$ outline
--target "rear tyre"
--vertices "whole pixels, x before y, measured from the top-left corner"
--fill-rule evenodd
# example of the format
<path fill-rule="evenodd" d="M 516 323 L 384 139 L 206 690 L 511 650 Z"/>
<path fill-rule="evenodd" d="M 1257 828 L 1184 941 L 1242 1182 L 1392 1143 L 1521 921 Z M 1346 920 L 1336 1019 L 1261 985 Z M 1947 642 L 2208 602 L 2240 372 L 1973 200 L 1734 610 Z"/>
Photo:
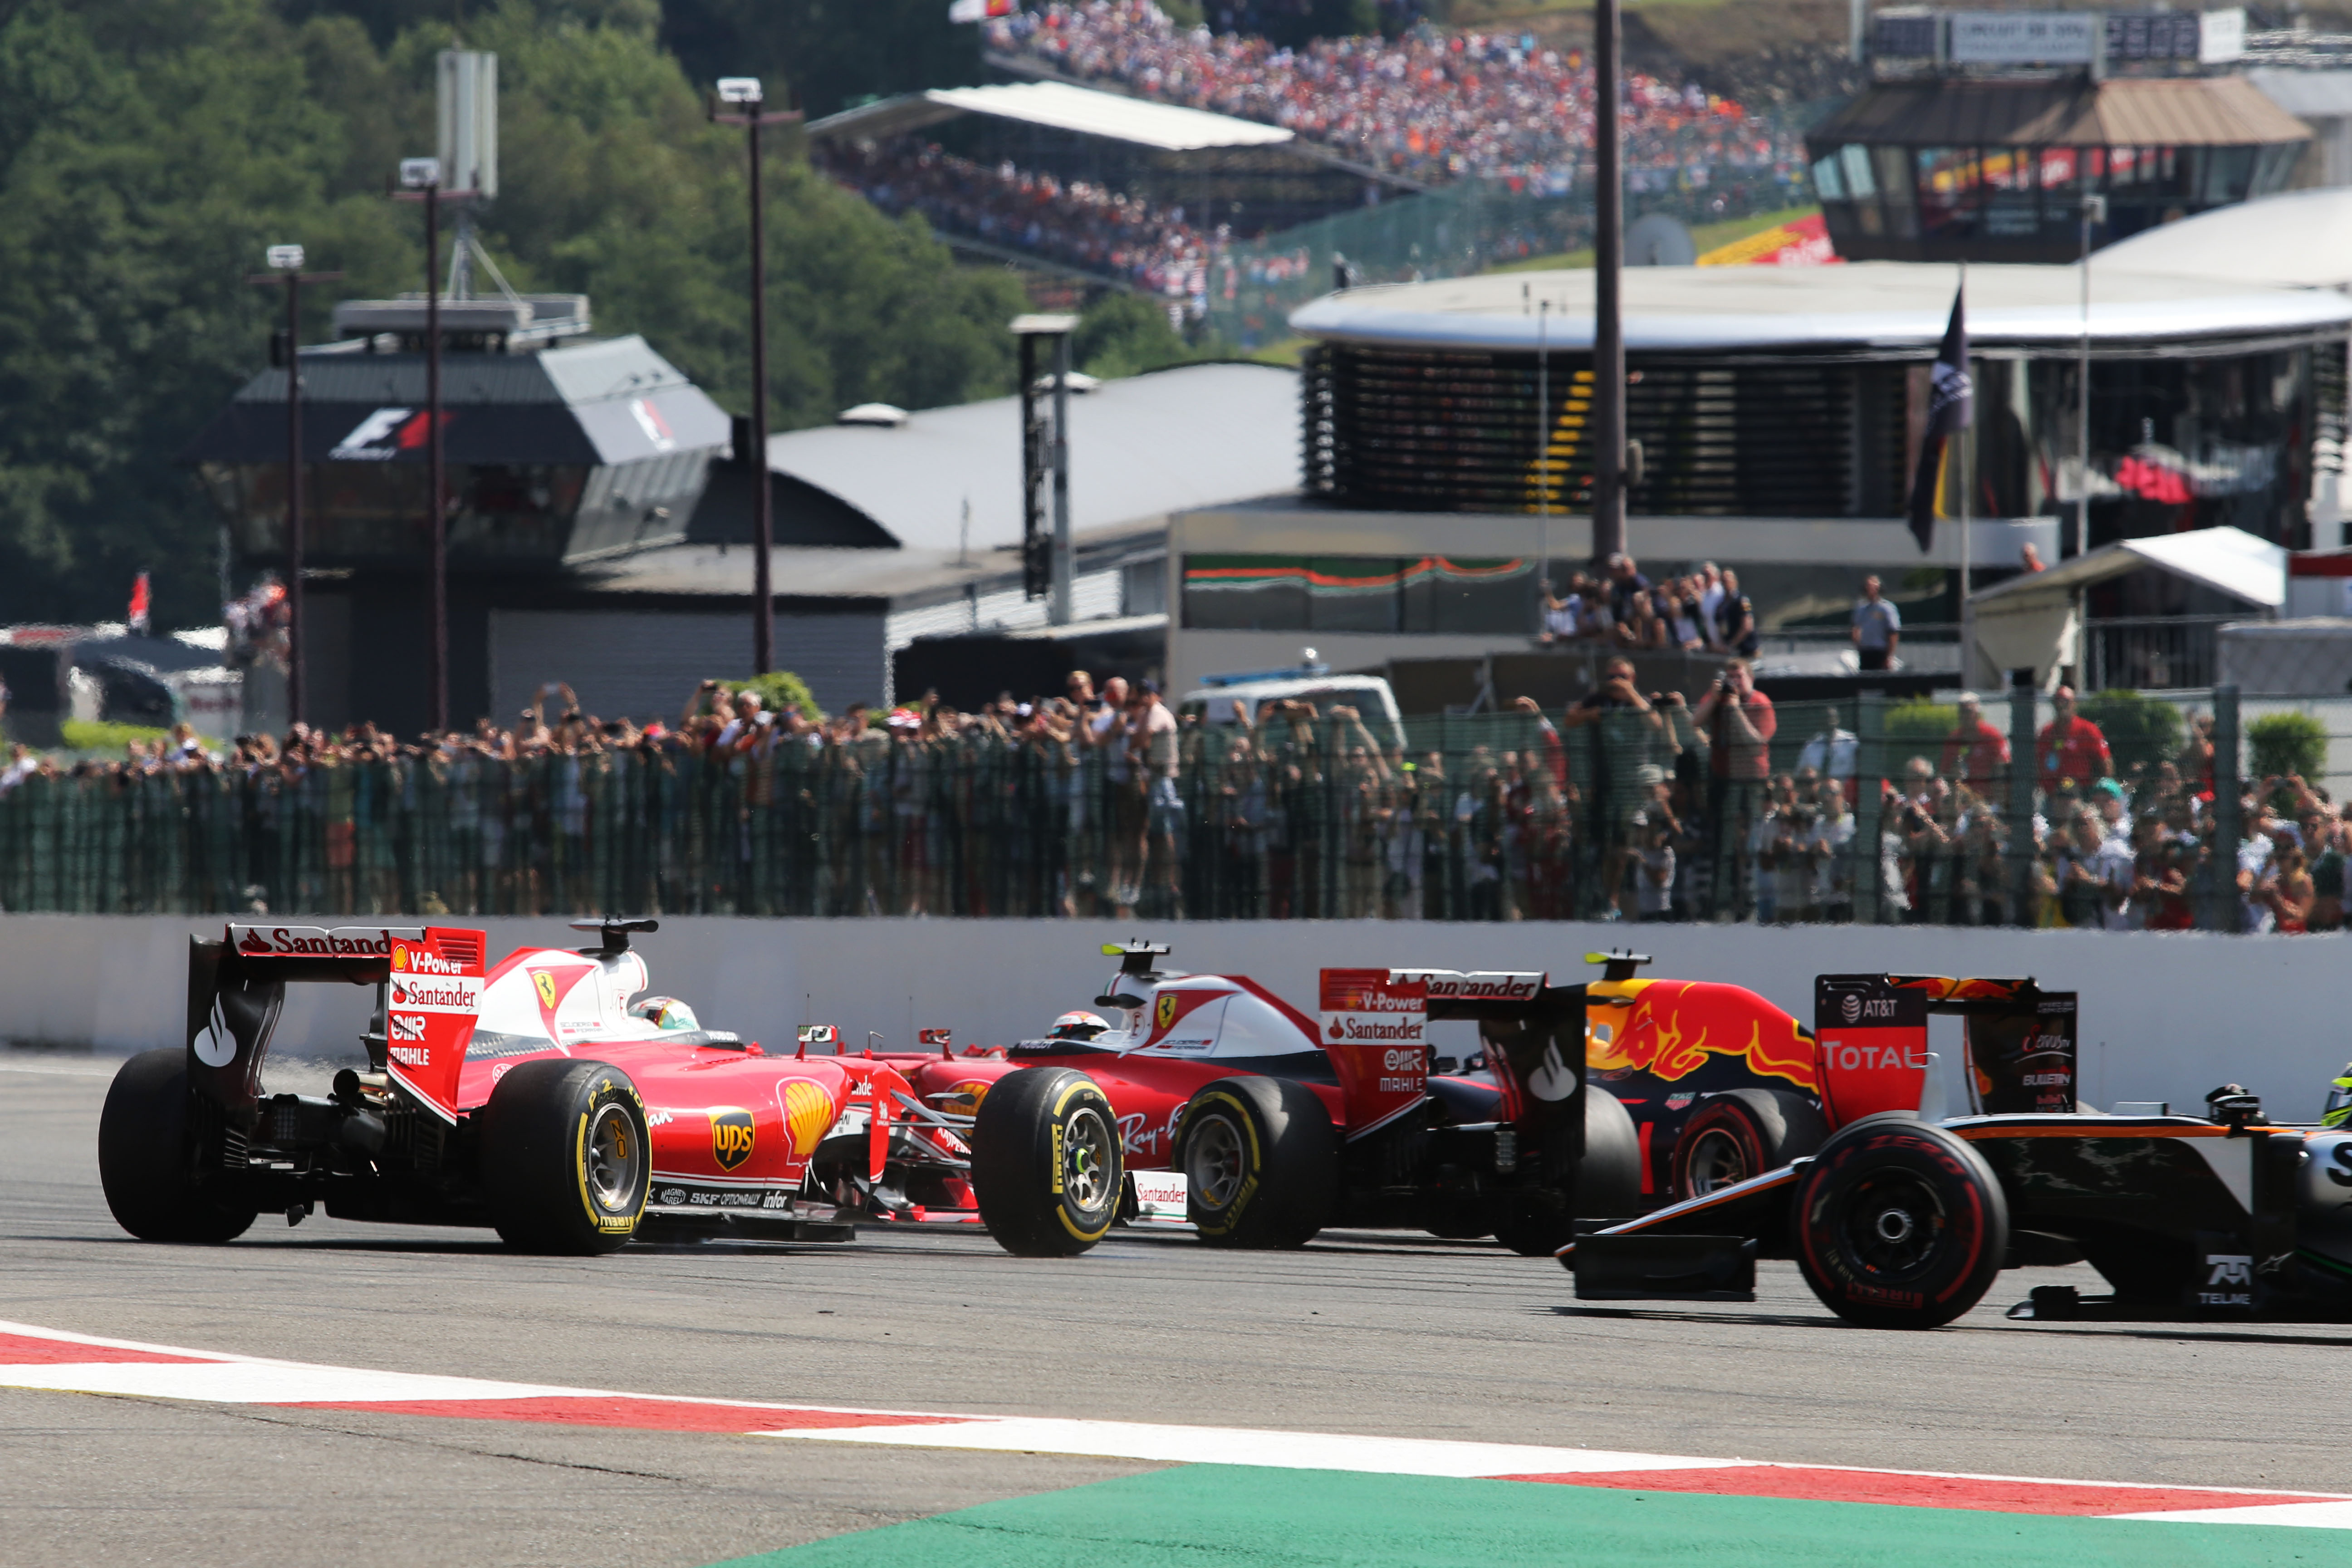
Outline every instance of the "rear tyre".
<path fill-rule="evenodd" d="M 1964 1315 L 1980 1300 L 2005 1262 L 2010 1246 L 2005 1194 L 1987 1163 L 1967 1142 L 1939 1126 L 1906 1118 L 1873 1117 L 1843 1129 L 1822 1146 L 1800 1186 L 1795 1215 L 1800 1268 L 1819 1299 L 1844 1320 L 1864 1328 L 1908 1329 L 1938 1328 Z"/>
<path fill-rule="evenodd" d="M 482 1114 L 481 1159 L 486 1194 L 500 1238 L 519 1251 L 563 1256 L 593 1256 L 615 1251 L 633 1237 L 646 1205 L 651 1179 L 650 1146 L 642 1102 L 626 1073 L 607 1064 L 558 1058 L 521 1063 L 499 1080 Z"/>
<path fill-rule="evenodd" d="M 1574 1237 L 1574 1222 L 1579 1218 L 1623 1218 L 1640 1211 L 1642 1158 L 1638 1134 L 1625 1107 L 1606 1090 L 1589 1085 L 1584 1091 L 1584 1153 L 1567 1178 L 1567 1190 L 1538 1189 L 1517 1195 L 1497 1215 L 1493 1234 L 1500 1244 L 1523 1257 L 1551 1256 Z"/>
<path fill-rule="evenodd" d="M 1749 1088 L 1710 1096 L 1686 1121 L 1675 1142 L 1671 1160 L 1670 1190 L 1675 1202 L 1696 1197 L 1776 1169 L 1818 1150 L 1830 1133 L 1825 1119 L 1813 1102 L 1791 1091 Z"/>
<path fill-rule="evenodd" d="M 1338 1197 L 1339 1137 L 1322 1100 L 1304 1085 L 1286 1079 L 1251 1076 L 1218 1079 L 1197 1090 L 1184 1109 L 1178 1133 L 1176 1163 L 1188 1181 L 1188 1216 L 1205 1244 L 1229 1247 L 1281 1248 L 1303 1247 L 1328 1222 Z"/>
<path fill-rule="evenodd" d="M 102 1109 L 99 1136 L 99 1165 L 104 1196 L 117 1222 L 132 1236 L 147 1241 L 205 1244 L 226 1243 L 247 1230 L 257 1214 L 253 1206 L 226 1201 L 208 1188 L 225 1180 L 216 1171 L 205 1172 L 210 1181 L 198 1180 L 200 1165 L 218 1166 L 217 1160 L 205 1161 L 191 1142 L 191 1102 L 184 1047 L 165 1047 L 141 1053 L 127 1060 L 112 1079 Z"/>
<path fill-rule="evenodd" d="M 1091 1078 L 1070 1068 L 1032 1068 L 1012 1073 L 995 1082 L 982 1101 L 971 1131 L 971 1185 L 984 1226 L 1005 1250 L 1020 1257 L 1070 1257 L 1087 1251 L 1106 1235 L 1118 1215 L 1124 1174 L 1120 1131 L 1108 1100 Z"/>

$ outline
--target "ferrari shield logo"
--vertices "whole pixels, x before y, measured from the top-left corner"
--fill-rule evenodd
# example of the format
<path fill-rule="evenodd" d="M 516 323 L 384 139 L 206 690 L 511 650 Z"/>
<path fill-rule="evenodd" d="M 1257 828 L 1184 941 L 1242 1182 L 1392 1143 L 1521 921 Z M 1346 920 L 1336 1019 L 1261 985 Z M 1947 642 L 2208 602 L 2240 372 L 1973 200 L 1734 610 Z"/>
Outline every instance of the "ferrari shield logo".
<path fill-rule="evenodd" d="M 557 1005 L 558 994 L 554 977 L 549 971 L 533 971 L 532 978 L 535 988 L 542 1006 L 551 1010 Z"/>
<path fill-rule="evenodd" d="M 753 1152 L 756 1137 L 755 1121 L 748 1110 L 731 1108 L 713 1109 L 709 1113 L 714 1156 L 721 1170 L 732 1171 L 743 1163 Z"/>
<path fill-rule="evenodd" d="M 1158 997 L 1155 1008 L 1155 1022 L 1157 1028 L 1165 1029 L 1171 1026 L 1176 1016 L 1179 1000 L 1177 994 L 1171 992 L 1162 992 Z"/>

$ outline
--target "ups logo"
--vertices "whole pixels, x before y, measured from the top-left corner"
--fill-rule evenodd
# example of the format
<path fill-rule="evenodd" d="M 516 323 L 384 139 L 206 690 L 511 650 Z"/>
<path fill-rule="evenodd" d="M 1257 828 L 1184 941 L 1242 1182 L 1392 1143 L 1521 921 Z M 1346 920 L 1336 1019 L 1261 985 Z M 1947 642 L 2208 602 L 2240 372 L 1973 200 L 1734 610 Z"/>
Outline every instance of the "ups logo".
<path fill-rule="evenodd" d="M 748 1160 L 755 1147 L 756 1131 L 753 1117 L 748 1110 L 730 1108 L 710 1110 L 710 1118 L 714 1157 L 721 1170 L 732 1171 Z"/>

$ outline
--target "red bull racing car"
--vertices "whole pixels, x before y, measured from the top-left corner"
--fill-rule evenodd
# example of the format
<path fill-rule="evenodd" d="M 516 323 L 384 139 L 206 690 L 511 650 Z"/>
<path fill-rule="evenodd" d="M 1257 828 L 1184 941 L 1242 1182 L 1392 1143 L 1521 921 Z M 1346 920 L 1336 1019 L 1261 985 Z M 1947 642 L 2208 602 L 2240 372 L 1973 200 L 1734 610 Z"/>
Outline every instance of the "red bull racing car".
<path fill-rule="evenodd" d="M 118 1222 L 144 1240 L 218 1243 L 238 1237 L 265 1211 L 298 1221 L 320 1206 L 340 1218 L 494 1227 L 510 1246 L 535 1252 L 610 1252 L 640 1234 L 727 1229 L 795 1240 L 848 1240 L 856 1216 L 888 1206 L 877 1194 L 927 1184 L 950 1204 L 965 1199 L 962 1146 L 950 1124 L 918 1103 L 899 1071 L 871 1058 L 772 1054 L 734 1034 L 703 1028 L 685 1003 L 646 994 L 647 973 L 629 937 L 656 928 L 649 919 L 574 921 L 600 941 L 578 951 L 525 948 L 486 968 L 483 932 L 440 927 L 321 928 L 231 924 L 223 939 L 191 942 L 186 1046 L 135 1056 L 118 1071 L 102 1110 L 99 1152 L 103 1191 Z M 262 1093 L 262 1071 L 289 982 L 337 982 L 374 987 L 368 1071 L 341 1070 L 328 1097 Z"/>
<path fill-rule="evenodd" d="M 2042 1286 L 2011 1317 L 2352 1321 L 2352 1131 L 2272 1126 L 2254 1098 L 2230 1085 L 2211 1094 L 2203 1115 L 2174 1115 L 2167 1103 L 2119 1104 L 2105 1114 L 2079 1104 L 2075 1091 L 2075 997 L 2022 982 L 1832 974 L 1816 982 L 1824 1102 L 1856 1110 L 1811 1155 L 1574 1240 L 1559 1250 L 1582 1300 L 1752 1300 L 1756 1258 L 1793 1258 L 1815 1294 L 1840 1317 L 1868 1328 L 1937 1328 L 1975 1308 L 2004 1268 L 2088 1263 L 2111 1289 L 2089 1297 L 2072 1286 Z M 1961 1014 L 1965 1113 L 1946 1117 L 1933 1102 L 1926 1026 L 1931 1010 Z"/>

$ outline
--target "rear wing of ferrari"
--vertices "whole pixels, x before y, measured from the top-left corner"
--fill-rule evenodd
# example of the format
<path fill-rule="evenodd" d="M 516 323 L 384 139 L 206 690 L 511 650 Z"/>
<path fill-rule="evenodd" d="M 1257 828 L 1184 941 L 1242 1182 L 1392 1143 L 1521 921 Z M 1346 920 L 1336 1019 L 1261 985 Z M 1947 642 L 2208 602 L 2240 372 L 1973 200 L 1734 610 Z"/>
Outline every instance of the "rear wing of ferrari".
<path fill-rule="evenodd" d="M 486 932 L 477 930 L 417 926 L 228 925 L 222 939 L 191 938 L 188 974 L 186 1046 L 190 1086 L 244 1126 L 257 1114 L 262 1066 L 283 1007 L 288 983 L 338 983 L 378 988 L 367 1044 L 373 1065 L 423 1109 L 454 1123 L 458 1078 L 474 1026 L 485 973 Z"/>
<path fill-rule="evenodd" d="M 1584 984 L 1555 986 L 1544 972 L 1465 972 L 1428 969 L 1401 969 L 1389 972 L 1389 984 L 1418 990 L 1428 1021 L 1475 1020 L 1489 1067 L 1503 1094 L 1502 1117 L 1518 1131 L 1524 1148 L 1538 1147 L 1562 1162 L 1580 1157 L 1583 1151 L 1587 995 Z"/>

